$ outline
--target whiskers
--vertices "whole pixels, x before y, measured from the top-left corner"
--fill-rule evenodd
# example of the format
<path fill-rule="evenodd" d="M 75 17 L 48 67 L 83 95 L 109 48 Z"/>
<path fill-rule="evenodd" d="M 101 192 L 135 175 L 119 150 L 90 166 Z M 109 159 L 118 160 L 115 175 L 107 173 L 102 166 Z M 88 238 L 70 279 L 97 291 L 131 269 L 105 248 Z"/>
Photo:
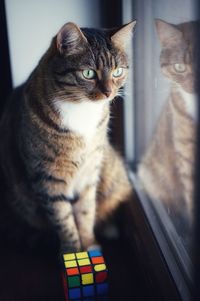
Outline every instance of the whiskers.
<path fill-rule="evenodd" d="M 125 89 L 123 87 L 121 88 L 117 91 L 116 98 L 118 96 L 123 98 L 124 96 L 125 98 L 126 93 Z"/>
<path fill-rule="evenodd" d="M 129 90 L 125 87 L 121 87 L 118 91 L 116 95 L 117 96 L 124 98 L 129 97 L 131 94 Z"/>

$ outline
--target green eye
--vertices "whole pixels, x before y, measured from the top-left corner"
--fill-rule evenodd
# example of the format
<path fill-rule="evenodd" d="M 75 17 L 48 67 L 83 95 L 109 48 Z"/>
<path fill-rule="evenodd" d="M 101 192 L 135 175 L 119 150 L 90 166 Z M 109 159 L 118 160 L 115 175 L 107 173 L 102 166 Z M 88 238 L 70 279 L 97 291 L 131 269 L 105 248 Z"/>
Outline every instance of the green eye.
<path fill-rule="evenodd" d="M 120 67 L 120 68 L 115 69 L 113 72 L 113 77 L 118 77 L 122 76 L 123 72 L 123 68 Z"/>
<path fill-rule="evenodd" d="M 178 63 L 174 64 L 174 67 L 175 71 L 181 73 L 186 71 L 186 65 L 182 63 Z"/>
<path fill-rule="evenodd" d="M 94 79 L 96 76 L 96 74 L 94 70 L 90 69 L 85 69 L 87 70 L 83 70 L 82 73 L 84 77 L 84 78 L 89 79 Z"/>

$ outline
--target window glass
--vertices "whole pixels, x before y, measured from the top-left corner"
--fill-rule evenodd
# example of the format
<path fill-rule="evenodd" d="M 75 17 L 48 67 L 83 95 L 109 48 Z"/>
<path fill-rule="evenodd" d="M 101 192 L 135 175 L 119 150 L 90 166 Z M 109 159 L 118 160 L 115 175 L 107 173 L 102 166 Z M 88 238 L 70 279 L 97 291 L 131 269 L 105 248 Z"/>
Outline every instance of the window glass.
<path fill-rule="evenodd" d="M 197 46 L 196 42 L 200 29 L 199 23 L 197 19 L 195 1 L 187 0 L 166 0 L 142 1 L 134 1 L 133 13 L 138 22 L 133 44 L 134 50 L 134 122 L 135 129 L 134 138 L 134 160 L 136 164 L 137 174 L 144 191 L 152 202 L 155 210 L 161 221 L 163 227 L 170 239 L 176 253 L 183 264 L 188 263 L 187 270 L 191 257 L 193 218 L 193 190 L 195 158 L 197 113 L 197 92 L 195 75 L 197 63 Z"/>

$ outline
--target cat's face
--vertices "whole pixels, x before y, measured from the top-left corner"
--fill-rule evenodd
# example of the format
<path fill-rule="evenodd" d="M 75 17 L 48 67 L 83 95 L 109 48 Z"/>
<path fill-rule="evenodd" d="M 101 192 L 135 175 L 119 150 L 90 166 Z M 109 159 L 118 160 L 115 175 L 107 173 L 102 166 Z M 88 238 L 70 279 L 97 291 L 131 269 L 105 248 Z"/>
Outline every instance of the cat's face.
<path fill-rule="evenodd" d="M 125 48 L 132 35 L 132 30 L 136 22 L 132 22 L 117 30 L 110 31 L 106 30 L 98 30 L 85 28 L 81 29 L 73 23 L 68 23 L 62 27 L 53 42 L 56 44 L 56 52 L 49 62 L 48 67 L 48 71 L 52 74 L 53 80 L 51 80 L 51 84 L 56 92 L 55 96 L 67 101 L 78 102 L 86 100 L 92 101 L 111 100 L 118 94 L 119 88 L 123 86 L 127 77 L 128 65 L 127 57 L 125 53 Z"/>
<path fill-rule="evenodd" d="M 156 27 L 159 38 L 161 42 L 162 49 L 160 57 L 160 61 L 162 70 L 164 74 L 185 91 L 189 93 L 195 93 L 197 90 L 197 74 L 196 76 L 197 68 L 197 36 L 200 32 L 200 25 L 198 21 L 189 22 L 176 25 L 170 24 L 161 20 L 156 20 Z"/>

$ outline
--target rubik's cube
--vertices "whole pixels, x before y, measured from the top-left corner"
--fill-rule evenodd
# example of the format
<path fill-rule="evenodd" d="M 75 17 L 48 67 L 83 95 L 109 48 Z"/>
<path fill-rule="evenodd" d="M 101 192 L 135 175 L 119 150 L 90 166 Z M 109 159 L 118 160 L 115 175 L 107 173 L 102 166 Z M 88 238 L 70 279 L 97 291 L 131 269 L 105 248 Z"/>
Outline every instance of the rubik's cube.
<path fill-rule="evenodd" d="M 63 254 L 64 268 L 63 278 L 66 301 L 108 301 L 107 294 L 108 296 L 108 282 L 107 284 L 108 273 L 106 265 L 104 259 L 100 250 L 94 250 L 87 252 L 82 252 L 66 254 Z"/>

